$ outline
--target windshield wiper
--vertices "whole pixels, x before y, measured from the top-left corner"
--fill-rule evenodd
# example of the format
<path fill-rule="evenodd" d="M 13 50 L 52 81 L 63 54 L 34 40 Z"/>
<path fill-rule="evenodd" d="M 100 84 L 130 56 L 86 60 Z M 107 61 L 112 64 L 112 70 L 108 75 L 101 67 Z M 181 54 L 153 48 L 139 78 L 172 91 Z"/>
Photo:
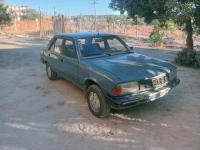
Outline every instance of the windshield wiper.
<path fill-rule="evenodd" d="M 103 54 L 110 56 L 114 55 L 111 53 L 113 52 L 106 52 Z"/>

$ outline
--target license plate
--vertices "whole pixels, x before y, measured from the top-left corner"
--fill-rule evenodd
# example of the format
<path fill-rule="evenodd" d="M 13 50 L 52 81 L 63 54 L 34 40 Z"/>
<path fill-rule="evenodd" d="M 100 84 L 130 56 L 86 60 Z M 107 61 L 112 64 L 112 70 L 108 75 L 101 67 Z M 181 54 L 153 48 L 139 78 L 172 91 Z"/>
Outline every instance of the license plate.
<path fill-rule="evenodd" d="M 164 96 L 169 92 L 170 88 L 166 88 L 166 89 L 161 90 L 157 92 L 149 94 L 148 99 L 148 101 L 155 101 L 155 100 L 160 98 Z"/>

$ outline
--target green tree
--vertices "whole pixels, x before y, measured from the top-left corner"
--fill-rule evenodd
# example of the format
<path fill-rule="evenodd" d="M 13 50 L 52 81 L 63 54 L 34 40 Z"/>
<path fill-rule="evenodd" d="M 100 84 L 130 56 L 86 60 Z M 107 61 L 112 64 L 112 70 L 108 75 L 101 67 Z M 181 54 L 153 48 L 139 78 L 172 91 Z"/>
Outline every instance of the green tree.
<path fill-rule="evenodd" d="M 120 14 L 125 14 L 123 13 L 127 10 L 125 9 L 126 5 L 125 2 L 126 4 L 126 0 L 111 0 L 110 5 L 109 5 L 113 10 L 117 10 L 120 11 Z"/>
<path fill-rule="evenodd" d="M 193 52 L 193 36 L 194 28 L 196 28 L 196 27 L 200 29 L 200 23 L 199 25 L 200 17 L 200 11 L 199 13 L 200 1 L 198 0 L 179 0 L 173 1 L 175 0 L 169 0 L 169 1 L 166 6 L 170 11 L 169 13 L 168 11 L 168 15 L 175 20 L 176 23 L 180 26 L 184 26 L 184 30 L 186 31 L 187 35 L 186 41 L 187 45 L 187 56 L 190 57 L 192 56 Z"/>
<path fill-rule="evenodd" d="M 0 4 L 0 33 L 1 31 L 3 26 L 9 23 L 10 23 L 11 19 L 10 15 L 8 12 L 7 14 L 6 7 L 3 6 L 3 4 Z"/>
<path fill-rule="evenodd" d="M 146 22 L 150 22 L 154 19 L 158 19 L 161 23 L 171 19 L 180 26 L 182 27 L 183 26 L 185 31 L 187 35 L 186 41 L 187 47 L 187 54 L 188 58 L 192 57 L 193 51 L 193 35 L 194 29 L 200 30 L 200 1 L 198 0 L 111 0 L 110 5 L 110 7 L 114 10 L 118 10 L 123 12 L 127 11 L 128 15 L 133 18 L 137 15 L 140 17 L 144 17 Z"/>
<path fill-rule="evenodd" d="M 164 37 L 166 37 L 168 33 L 174 32 L 176 29 L 176 24 L 171 20 L 169 20 L 164 22 L 160 22 L 160 21 L 156 19 L 152 21 L 151 24 L 154 25 L 153 31 L 151 32 L 149 38 L 150 36 L 150 38 L 154 43 L 155 44 L 162 45 L 164 42 Z"/>
<path fill-rule="evenodd" d="M 38 13 L 35 9 L 29 9 L 26 14 L 22 15 L 21 18 L 23 20 L 34 20 L 40 17 L 39 11 Z"/>

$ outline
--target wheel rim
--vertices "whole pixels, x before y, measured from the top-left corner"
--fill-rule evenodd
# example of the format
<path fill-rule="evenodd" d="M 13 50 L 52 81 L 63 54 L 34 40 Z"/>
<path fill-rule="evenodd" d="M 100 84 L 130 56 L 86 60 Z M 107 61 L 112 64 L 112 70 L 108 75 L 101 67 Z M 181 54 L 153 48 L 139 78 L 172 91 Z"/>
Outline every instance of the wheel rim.
<path fill-rule="evenodd" d="M 51 77 L 51 70 L 50 66 L 48 66 L 47 71 L 48 76 Z"/>
<path fill-rule="evenodd" d="M 94 92 L 90 92 L 89 95 L 89 101 L 91 108 L 94 112 L 99 112 L 100 108 L 100 101 L 98 95 Z"/>

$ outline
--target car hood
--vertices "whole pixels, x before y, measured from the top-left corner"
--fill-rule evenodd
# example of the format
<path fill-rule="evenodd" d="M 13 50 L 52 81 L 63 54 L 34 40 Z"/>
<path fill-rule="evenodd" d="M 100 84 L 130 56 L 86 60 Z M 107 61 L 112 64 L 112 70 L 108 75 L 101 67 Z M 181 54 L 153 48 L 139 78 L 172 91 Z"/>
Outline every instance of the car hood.
<path fill-rule="evenodd" d="M 114 56 L 105 57 L 90 59 L 87 60 L 87 64 L 92 68 L 98 71 L 102 71 L 105 73 L 111 74 L 121 81 L 117 81 L 119 82 L 123 82 L 140 80 L 147 79 L 151 78 L 164 73 L 168 73 L 172 70 L 176 69 L 177 68 L 173 65 L 165 61 L 153 58 L 143 55 L 136 53 L 128 53 L 130 54 L 112 55 Z"/>

